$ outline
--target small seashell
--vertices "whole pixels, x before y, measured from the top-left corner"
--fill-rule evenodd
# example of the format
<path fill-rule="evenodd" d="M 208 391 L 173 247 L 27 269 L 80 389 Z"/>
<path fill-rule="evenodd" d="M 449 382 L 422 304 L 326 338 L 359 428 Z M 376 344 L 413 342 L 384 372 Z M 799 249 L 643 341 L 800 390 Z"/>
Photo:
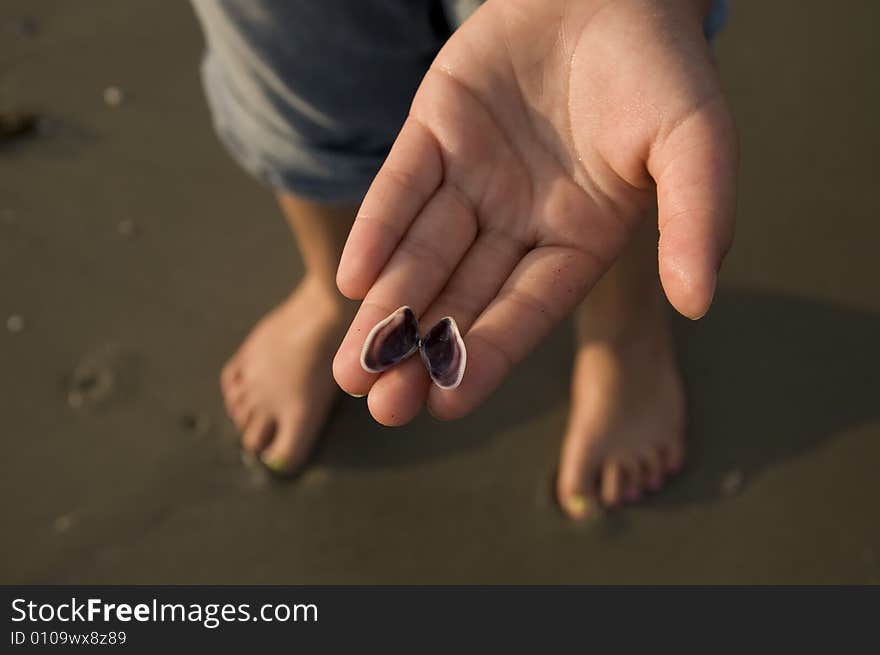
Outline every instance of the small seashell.
<path fill-rule="evenodd" d="M 419 347 L 421 356 L 431 378 L 438 387 L 445 389 L 453 389 L 458 387 L 463 377 L 466 365 L 466 352 L 465 345 L 455 320 L 451 317 L 444 317 L 421 339 Z"/>
<path fill-rule="evenodd" d="M 11 333 L 18 333 L 22 331 L 25 326 L 24 320 L 22 316 L 17 314 L 9 316 L 6 322 L 7 330 Z"/>
<path fill-rule="evenodd" d="M 386 370 L 413 354 L 419 347 L 419 340 L 418 323 L 414 313 L 408 306 L 403 306 L 375 325 L 368 334 L 361 352 L 361 365 L 364 370 L 371 373 L 378 373 Z"/>
<path fill-rule="evenodd" d="M 462 380 L 466 364 L 466 349 L 457 324 L 452 317 L 444 317 L 420 339 L 418 321 L 413 311 L 408 306 L 403 306 L 374 326 L 368 334 L 361 352 L 361 367 L 369 373 L 383 372 L 405 359 L 418 350 L 432 380 L 439 388 L 450 389 L 456 388 Z"/>
<path fill-rule="evenodd" d="M 104 103 L 110 107 L 117 107 L 122 104 L 124 97 L 124 91 L 119 87 L 114 85 L 106 88 L 103 93 Z"/>

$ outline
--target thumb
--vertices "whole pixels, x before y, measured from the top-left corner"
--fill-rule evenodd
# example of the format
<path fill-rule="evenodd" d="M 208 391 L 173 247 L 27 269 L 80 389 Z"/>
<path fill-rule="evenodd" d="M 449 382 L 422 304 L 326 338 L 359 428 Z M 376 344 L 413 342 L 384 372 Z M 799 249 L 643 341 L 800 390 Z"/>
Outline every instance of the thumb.
<path fill-rule="evenodd" d="M 661 281 L 668 300 L 683 316 L 697 320 L 708 311 L 714 294 L 718 270 L 733 241 L 736 203 L 736 173 L 738 158 L 735 126 L 723 98 L 719 97 L 691 114 L 654 142 L 648 161 L 648 169 L 657 186 L 659 241 L 659 269 Z"/>

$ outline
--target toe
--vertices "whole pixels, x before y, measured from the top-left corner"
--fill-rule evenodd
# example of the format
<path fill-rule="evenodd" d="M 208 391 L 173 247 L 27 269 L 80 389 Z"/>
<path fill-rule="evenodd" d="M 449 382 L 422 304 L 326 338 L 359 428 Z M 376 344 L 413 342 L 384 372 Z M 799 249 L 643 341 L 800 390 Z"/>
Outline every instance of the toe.
<path fill-rule="evenodd" d="M 226 395 L 227 391 L 239 381 L 240 381 L 241 375 L 241 369 L 238 356 L 235 356 L 226 363 L 221 371 L 220 380 L 221 388 Z"/>
<path fill-rule="evenodd" d="M 641 459 L 643 480 L 645 487 L 652 491 L 657 491 L 663 486 L 664 476 L 664 467 L 660 452 L 657 448 L 650 448 L 644 452 Z"/>
<path fill-rule="evenodd" d="M 258 453 L 264 449 L 271 438 L 274 430 L 275 424 L 273 420 L 265 414 L 256 413 L 251 415 L 244 429 L 242 439 L 242 444 L 245 449 L 253 453 Z"/>
<path fill-rule="evenodd" d="M 684 458 L 684 446 L 682 440 L 676 440 L 667 444 L 660 448 L 660 456 L 663 463 L 663 467 L 667 475 L 673 475 L 678 473 L 682 469 Z"/>
<path fill-rule="evenodd" d="M 637 457 L 631 455 L 621 459 L 621 466 L 623 470 L 623 494 L 625 502 L 636 502 L 641 498 L 643 486 L 642 473 L 641 467 Z"/>
<path fill-rule="evenodd" d="M 560 459 L 559 472 L 556 481 L 556 496 L 560 507 L 566 515 L 575 520 L 583 519 L 591 515 L 596 509 L 597 474 L 599 469 L 600 455 L 592 446 L 592 442 L 583 439 L 581 431 L 573 430 L 571 425 L 564 441 Z"/>
<path fill-rule="evenodd" d="M 230 418 L 238 431 L 243 434 L 248 424 L 253 413 L 253 408 L 250 403 L 245 401 L 234 405 L 227 405 L 227 411 Z"/>
<path fill-rule="evenodd" d="M 419 358 L 411 358 L 397 367 L 384 373 L 371 388 L 368 398 L 368 406 L 372 415 L 376 421 L 385 426 L 400 426 L 409 422 L 417 416 L 424 405 L 428 392 L 430 380 Z"/>
<path fill-rule="evenodd" d="M 581 478 L 574 480 L 568 475 L 562 475 L 562 468 L 556 484 L 557 502 L 564 513 L 570 518 L 576 520 L 584 520 L 596 512 L 597 506 L 594 473 L 581 468 Z"/>
<path fill-rule="evenodd" d="M 624 471 L 619 461 L 615 460 L 609 460 L 603 468 L 601 476 L 601 483 L 600 496 L 603 504 L 608 507 L 615 507 L 620 505 L 623 499 L 624 485 Z"/>
<path fill-rule="evenodd" d="M 289 475 L 299 470 L 305 463 L 311 450 L 312 439 L 304 438 L 302 431 L 297 429 L 297 423 L 291 416 L 280 421 L 275 437 L 271 443 L 260 455 L 262 462 L 273 472 L 284 475 Z"/>
<path fill-rule="evenodd" d="M 228 415 L 232 418 L 241 407 L 249 404 L 249 400 L 246 388 L 242 385 L 234 385 L 228 389 L 224 389 L 222 395 L 225 408 Z"/>
<path fill-rule="evenodd" d="M 232 421 L 239 433 L 243 433 L 253 411 L 254 407 L 254 403 L 243 387 L 240 388 L 236 387 L 235 393 L 223 393 L 223 401 L 227 414 Z"/>

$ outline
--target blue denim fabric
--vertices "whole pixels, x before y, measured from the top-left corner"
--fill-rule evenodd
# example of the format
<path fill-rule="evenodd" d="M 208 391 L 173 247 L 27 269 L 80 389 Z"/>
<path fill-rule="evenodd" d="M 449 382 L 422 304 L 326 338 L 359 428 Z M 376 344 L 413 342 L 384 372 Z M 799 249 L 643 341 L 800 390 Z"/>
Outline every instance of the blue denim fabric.
<path fill-rule="evenodd" d="M 323 203 L 359 202 L 383 162 L 407 114 L 414 93 L 431 62 L 450 33 L 482 3 L 475 0 L 192 0 L 206 38 L 202 77 L 216 132 L 236 161 L 266 185 Z M 727 0 L 716 0 L 704 28 L 708 39 L 716 35 L 727 15 Z"/>

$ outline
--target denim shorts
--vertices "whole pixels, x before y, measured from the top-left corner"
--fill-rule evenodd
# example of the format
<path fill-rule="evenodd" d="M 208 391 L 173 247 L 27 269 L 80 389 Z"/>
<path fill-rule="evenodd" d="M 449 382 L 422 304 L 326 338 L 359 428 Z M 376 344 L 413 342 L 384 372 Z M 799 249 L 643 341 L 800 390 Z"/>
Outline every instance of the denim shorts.
<path fill-rule="evenodd" d="M 418 85 L 445 40 L 480 5 L 482 0 L 192 0 L 205 35 L 206 51 L 202 65 L 202 77 L 215 129 L 230 153 L 246 170 L 272 189 L 290 192 L 314 201 L 334 204 L 359 202 L 382 164 L 406 116 Z M 710 39 L 723 24 L 727 2 L 717 0 L 705 28 Z"/>

